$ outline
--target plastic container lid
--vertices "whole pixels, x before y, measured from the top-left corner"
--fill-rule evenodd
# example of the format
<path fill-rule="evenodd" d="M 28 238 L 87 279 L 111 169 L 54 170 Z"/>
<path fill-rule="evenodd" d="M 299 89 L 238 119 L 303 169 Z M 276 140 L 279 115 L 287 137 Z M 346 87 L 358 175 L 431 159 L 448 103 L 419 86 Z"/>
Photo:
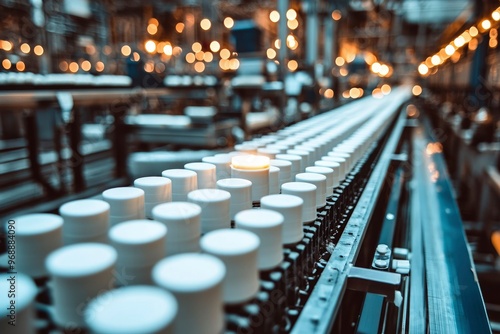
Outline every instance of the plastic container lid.
<path fill-rule="evenodd" d="M 225 276 L 226 270 L 222 261 L 211 255 L 205 254 L 188 253 L 171 256 L 158 262 L 153 269 L 153 278 L 156 284 L 169 290 L 174 292 L 187 293 L 193 293 L 209 289 L 221 283 Z"/>
<path fill-rule="evenodd" d="M 178 305 L 176 300 L 172 294 L 158 287 L 141 285 L 137 286 L 125 287 L 115 290 L 110 291 L 92 301 L 85 310 L 85 320 L 87 325 L 92 332 L 105 334 L 114 333 L 126 334 L 145 333 L 165 333 L 167 329 L 171 328 L 178 311 Z"/>
<path fill-rule="evenodd" d="M 214 164 L 203 162 L 196 162 L 190 163 L 184 165 L 185 169 L 194 171 L 197 175 L 197 189 L 211 188 L 215 188 L 216 176 L 216 167 Z"/>
<path fill-rule="evenodd" d="M 117 253 L 115 249 L 107 245 L 96 243 L 82 243 L 63 247 L 50 254 L 46 260 L 46 265 L 47 269 L 51 275 L 61 277 L 78 277 L 96 274 L 114 265 L 117 258 Z"/>

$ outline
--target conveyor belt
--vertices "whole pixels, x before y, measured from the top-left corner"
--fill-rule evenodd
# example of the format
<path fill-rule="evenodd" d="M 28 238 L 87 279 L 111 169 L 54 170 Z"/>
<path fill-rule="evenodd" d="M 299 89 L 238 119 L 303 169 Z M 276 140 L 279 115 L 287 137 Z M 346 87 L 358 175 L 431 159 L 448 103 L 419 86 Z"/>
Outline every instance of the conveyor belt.
<path fill-rule="evenodd" d="M 225 306 L 225 333 L 354 333 L 363 328 L 363 332 L 408 332 L 465 333 L 474 326 L 488 333 L 489 327 L 478 285 L 474 280 L 473 270 L 455 207 L 443 205 L 434 196 L 443 192 L 449 204 L 450 189 L 446 182 L 444 167 L 437 161 L 434 170 L 428 170 L 427 165 L 414 165 L 418 155 L 423 154 L 425 159 L 432 158 L 421 144 L 427 142 L 415 128 L 416 121 L 407 122 L 405 111 L 400 109 L 407 97 L 404 90 L 396 90 L 379 114 L 387 113 L 378 134 L 339 186 L 327 198 L 327 205 L 317 210 L 317 219 L 312 223 L 303 226 L 304 236 L 300 242 L 283 247 L 284 260 L 278 267 L 260 272 L 260 289 L 253 299 L 241 304 Z M 50 314 L 52 307 L 46 278 L 37 281 L 41 289 L 38 298 L 39 333 L 58 332 Z M 386 242 L 394 254 L 388 258 L 388 268 L 374 267 L 378 242 Z M 330 114 L 354 129 L 361 125 L 348 117 L 359 105 L 349 110 L 347 106 L 339 109 L 338 114 Z M 411 253 L 411 273 L 391 266 L 397 263 L 392 259 L 401 259 L 405 267 L 405 251 Z M 443 228 L 452 229 L 453 242 L 447 241 L 440 233 Z M 378 295 L 378 308 L 369 308 L 371 295 Z M 472 320 L 458 321 L 465 311 L 474 315 Z M 377 312 L 371 318 L 360 316 L 370 311 Z M 445 308 L 443 314 L 437 308 L 440 304 Z M 438 215 L 424 220 L 424 215 Z M 432 228 L 424 228 L 424 224 L 433 224 Z M 410 193 L 410 206 L 405 200 Z M 454 274 L 461 275 L 457 280 L 453 280 Z M 371 320 L 378 324 L 370 328 Z M 460 257 L 454 256 L 453 251 L 460 253 Z M 457 291 L 459 287 L 465 288 L 464 292 Z M 435 189 L 437 180 L 441 188 Z M 450 280 L 442 280 L 443 275 Z"/>

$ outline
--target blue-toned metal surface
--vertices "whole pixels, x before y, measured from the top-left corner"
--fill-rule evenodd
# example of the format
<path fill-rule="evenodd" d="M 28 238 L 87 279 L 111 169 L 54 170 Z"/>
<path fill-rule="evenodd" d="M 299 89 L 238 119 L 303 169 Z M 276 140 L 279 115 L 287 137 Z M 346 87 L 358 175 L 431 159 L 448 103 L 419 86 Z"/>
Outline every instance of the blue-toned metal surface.
<path fill-rule="evenodd" d="M 413 186 L 414 198 L 412 210 L 418 210 L 422 237 L 423 254 L 414 253 L 413 262 L 423 260 L 425 275 L 427 314 L 427 331 L 431 333 L 490 333 L 491 331 L 484 303 L 477 279 L 474 266 L 467 243 L 458 208 L 456 204 L 442 153 L 442 147 L 440 143 L 434 142 L 421 125 L 415 130 L 413 138 L 413 165 L 414 173 Z M 412 332 L 416 333 L 423 328 L 418 326 Z M 412 245 L 418 249 L 420 245 Z M 411 271 L 415 273 L 415 266 Z"/>

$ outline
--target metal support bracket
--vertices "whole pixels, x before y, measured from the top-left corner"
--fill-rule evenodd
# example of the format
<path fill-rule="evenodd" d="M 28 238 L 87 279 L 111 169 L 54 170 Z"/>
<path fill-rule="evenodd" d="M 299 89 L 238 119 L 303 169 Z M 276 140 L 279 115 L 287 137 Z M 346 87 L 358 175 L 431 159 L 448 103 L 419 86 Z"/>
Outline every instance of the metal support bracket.
<path fill-rule="evenodd" d="M 401 281 L 401 275 L 396 273 L 357 267 L 351 267 L 348 276 L 347 288 L 352 290 L 371 293 L 386 296 L 388 301 L 396 303 L 397 305 L 401 303 L 401 295 L 400 291 Z"/>

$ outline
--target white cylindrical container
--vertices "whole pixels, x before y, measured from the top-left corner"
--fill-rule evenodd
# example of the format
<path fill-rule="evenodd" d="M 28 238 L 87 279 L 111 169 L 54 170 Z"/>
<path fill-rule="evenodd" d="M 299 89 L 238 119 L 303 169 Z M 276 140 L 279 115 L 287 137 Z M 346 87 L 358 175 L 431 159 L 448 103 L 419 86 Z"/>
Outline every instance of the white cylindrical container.
<path fill-rule="evenodd" d="M 308 163 L 307 161 L 307 166 L 310 166 L 314 164 L 316 153 L 315 149 L 313 147 L 301 145 L 298 145 L 293 148 L 297 150 L 305 151 L 309 152 Z"/>
<path fill-rule="evenodd" d="M 301 163 L 300 172 L 304 172 L 305 170 L 305 168 L 309 166 L 310 152 L 305 150 L 291 149 L 289 150 L 287 150 L 287 154 L 293 155 L 297 155 L 301 157 L 302 158 Z"/>
<path fill-rule="evenodd" d="M 236 151 L 249 154 L 256 154 L 257 152 L 257 147 L 256 145 L 244 144 L 238 144 L 234 146 L 235 151 Z"/>
<path fill-rule="evenodd" d="M 201 208 L 197 204 L 185 202 L 172 202 L 158 205 L 153 209 L 153 218 L 158 221 L 166 225 L 168 233 L 168 239 L 166 245 L 166 252 L 168 256 L 181 253 L 192 252 L 199 252 L 199 240 L 201 232 L 200 218 L 201 212 Z"/>
<path fill-rule="evenodd" d="M 118 252 L 116 267 L 117 272 L 124 278 L 132 277 L 131 279 L 124 282 L 116 282 L 120 285 L 129 285 L 152 284 L 151 273 L 154 264 L 166 256 L 166 243 L 167 229 L 163 223 L 147 220 L 134 220 L 118 224 L 110 229 L 109 234 L 109 239 L 111 244 Z"/>
<path fill-rule="evenodd" d="M 196 162 L 192 163 L 184 164 L 184 169 L 191 170 L 197 173 L 197 188 L 200 189 L 215 188 L 216 176 L 216 166 L 210 163 L 202 162 Z"/>
<path fill-rule="evenodd" d="M 117 258 L 117 251 L 112 247 L 107 245 L 95 243 L 83 243 L 63 247 L 51 253 L 46 260 L 46 268 L 52 278 L 52 299 L 54 308 L 53 319 L 56 324 L 63 328 L 69 324 L 73 326 L 81 327 L 85 326 L 83 312 L 89 301 L 105 291 L 110 290 L 114 287 L 113 269 Z"/>
<path fill-rule="evenodd" d="M 303 237 L 302 210 L 303 212 L 303 201 L 301 197 L 290 195 L 279 194 L 277 195 L 270 195 L 266 196 L 261 199 L 261 208 L 277 211 L 283 215 L 284 219 L 284 223 L 282 231 L 283 244 L 291 244 L 299 242 Z"/>
<path fill-rule="evenodd" d="M 144 195 L 144 191 L 141 189 L 133 187 L 119 187 L 106 190 L 101 194 L 103 198 L 110 206 L 109 220 L 111 226 L 123 221 L 135 219 L 141 219 L 145 218 L 144 211 L 144 206 L 145 200 Z"/>
<path fill-rule="evenodd" d="M 239 212 L 235 217 L 235 227 L 256 233 L 260 240 L 260 244 L 258 252 L 258 266 L 260 270 L 268 270 L 276 267 L 283 261 L 283 250 L 282 231 L 284 218 L 283 215 L 275 211 L 264 209 L 253 209 Z"/>
<path fill-rule="evenodd" d="M 0 306 L 0 332 L 4 334 L 33 334 L 37 333 L 36 326 L 35 301 L 38 290 L 33 280 L 28 276 L 20 273 L 16 274 L 1 273 L 0 276 Z"/>
<path fill-rule="evenodd" d="M 332 195 L 334 187 L 334 171 L 332 168 L 315 166 L 311 166 L 306 168 L 306 173 L 317 173 L 325 176 L 326 178 L 326 193 L 327 197 Z"/>
<path fill-rule="evenodd" d="M 270 165 L 273 166 L 280 168 L 279 178 L 279 182 L 280 188 L 283 183 L 290 182 L 292 181 L 291 170 L 292 164 L 290 161 L 273 159 L 274 160 L 270 160 Z"/>
<path fill-rule="evenodd" d="M 269 194 L 269 166 L 270 168 L 269 158 L 262 156 L 246 155 L 248 156 L 236 156 L 232 158 L 231 171 L 231 178 L 240 178 L 248 180 L 252 182 L 252 201 L 258 203 L 261 197 Z"/>
<path fill-rule="evenodd" d="M 102 295 L 91 301 L 85 312 L 85 321 L 91 333 L 100 334 L 127 334 L 146 333 L 169 334 L 174 333 L 174 321 L 178 311 L 178 305 L 174 296 L 169 292 L 161 288 L 152 286 L 141 285 L 137 286 L 125 287 L 110 291 Z"/>
<path fill-rule="evenodd" d="M 356 164 L 358 157 L 357 153 L 355 148 L 345 146 L 341 146 L 339 145 L 333 149 L 333 152 L 338 152 L 347 153 L 351 156 L 349 168 L 352 168 Z"/>
<path fill-rule="evenodd" d="M 276 155 L 276 159 L 279 160 L 283 160 L 291 162 L 291 177 L 294 181 L 296 174 L 300 173 L 301 169 L 302 161 L 303 158 L 301 156 L 289 154 L 278 154 L 280 155 Z"/>
<path fill-rule="evenodd" d="M 223 285 L 224 302 L 227 304 L 236 304 L 245 302 L 253 298 L 259 290 L 258 253 L 258 249 L 260 242 L 258 236 L 251 232 L 239 229 L 223 229 L 211 232 L 202 237 L 200 242 L 202 251 L 215 256 L 224 262 L 226 269 L 226 275 Z"/>
<path fill-rule="evenodd" d="M 351 167 L 353 167 L 352 162 L 352 156 L 348 153 L 334 151 L 330 151 L 329 153 L 328 151 L 328 156 L 335 157 L 343 158 L 346 159 L 346 169 L 349 170 L 350 170 Z"/>
<path fill-rule="evenodd" d="M 176 334 L 196 333 L 217 334 L 222 333 L 224 327 L 223 294 L 222 284 L 226 273 L 225 265 L 220 259 L 208 254 L 195 254 L 189 253 L 169 257 L 156 264 L 152 274 L 154 282 L 159 286 L 171 292 L 175 297 L 178 303 L 178 312 L 175 323 L 174 330 Z"/>
<path fill-rule="evenodd" d="M 314 173 L 300 173 L 296 175 L 296 182 L 305 182 L 313 184 L 317 187 L 316 192 L 316 208 L 323 208 L 326 204 L 326 176 L 320 174 Z"/>
<path fill-rule="evenodd" d="M 234 220 L 234 216 L 240 211 L 246 210 L 252 208 L 252 199 L 251 197 L 252 193 L 251 189 L 252 185 L 251 181 L 243 179 L 237 178 L 228 178 L 217 181 L 216 185 L 218 189 L 224 190 L 230 193 L 230 214 L 231 220 Z"/>
<path fill-rule="evenodd" d="M 63 218 L 54 214 L 43 214 L 30 214 L 19 216 L 7 221 L 5 232 L 7 238 L 6 242 L 9 258 L 13 261 L 15 270 L 9 271 L 18 271 L 35 278 L 47 276 L 47 272 L 45 266 L 45 259 L 51 252 L 62 246 L 62 238 Z"/>
<path fill-rule="evenodd" d="M 269 175 L 269 194 L 279 194 L 280 190 L 279 178 L 280 170 L 278 167 L 274 166 L 270 166 Z"/>
<path fill-rule="evenodd" d="M 139 178 L 134 181 L 134 187 L 142 189 L 144 191 L 145 205 L 145 217 L 152 219 L 152 211 L 153 207 L 159 204 L 167 202 L 171 202 L 172 198 L 172 187 L 171 180 L 167 178 L 158 176 L 151 176 L 149 177 L 145 177 Z"/>
<path fill-rule="evenodd" d="M 257 155 L 260 155 L 268 157 L 270 159 L 275 159 L 276 154 L 280 154 L 281 152 L 281 151 L 277 149 L 267 148 L 259 148 L 257 151 Z"/>
<path fill-rule="evenodd" d="M 226 179 L 231 177 L 231 167 L 230 169 L 231 161 L 231 157 L 226 154 L 222 154 L 224 155 L 206 157 L 202 158 L 202 162 L 209 163 L 215 165 L 216 169 L 216 180 Z"/>
<path fill-rule="evenodd" d="M 187 195 L 189 192 L 197 189 L 197 176 L 196 172 L 190 170 L 182 169 L 169 169 L 162 172 L 162 176 L 167 178 L 171 180 L 172 184 L 172 201 L 187 201 Z"/>
<path fill-rule="evenodd" d="M 85 199 L 68 202 L 64 204 L 60 207 L 59 212 L 64 221 L 62 229 L 63 233 L 63 243 L 67 245 L 84 242 L 107 242 L 107 235 L 110 224 L 110 206 L 106 201 L 91 199 Z"/>
<path fill-rule="evenodd" d="M 278 150 L 279 152 L 279 154 L 285 154 L 288 149 L 290 148 L 289 145 L 285 145 L 278 143 L 274 143 L 276 144 L 268 144 L 266 147 L 266 148 L 274 150 Z"/>
<path fill-rule="evenodd" d="M 315 221 L 317 217 L 316 208 L 316 193 L 317 187 L 311 183 L 299 182 L 290 182 L 282 185 L 281 190 L 282 194 L 294 195 L 299 197 L 303 200 L 302 223 L 310 223 Z"/>
<path fill-rule="evenodd" d="M 201 226 L 201 233 L 206 233 L 218 229 L 227 228 L 231 228 L 230 207 L 230 193 L 224 190 L 218 189 L 200 189 L 192 191 L 188 195 L 188 202 L 189 202 L 199 205 L 201 209 L 201 216 L 200 220 Z"/>
<path fill-rule="evenodd" d="M 334 188 L 338 187 L 340 183 L 341 180 L 343 180 L 343 175 L 341 170 L 341 166 L 339 163 L 331 161 L 321 160 L 319 160 L 314 163 L 315 166 L 320 167 L 324 167 L 331 168 L 334 172 Z"/>
<path fill-rule="evenodd" d="M 324 156 L 320 159 L 324 161 L 334 162 L 339 164 L 339 169 L 341 180 L 344 180 L 346 176 L 349 172 L 347 160 L 343 158 L 339 157 L 328 156 Z"/>

